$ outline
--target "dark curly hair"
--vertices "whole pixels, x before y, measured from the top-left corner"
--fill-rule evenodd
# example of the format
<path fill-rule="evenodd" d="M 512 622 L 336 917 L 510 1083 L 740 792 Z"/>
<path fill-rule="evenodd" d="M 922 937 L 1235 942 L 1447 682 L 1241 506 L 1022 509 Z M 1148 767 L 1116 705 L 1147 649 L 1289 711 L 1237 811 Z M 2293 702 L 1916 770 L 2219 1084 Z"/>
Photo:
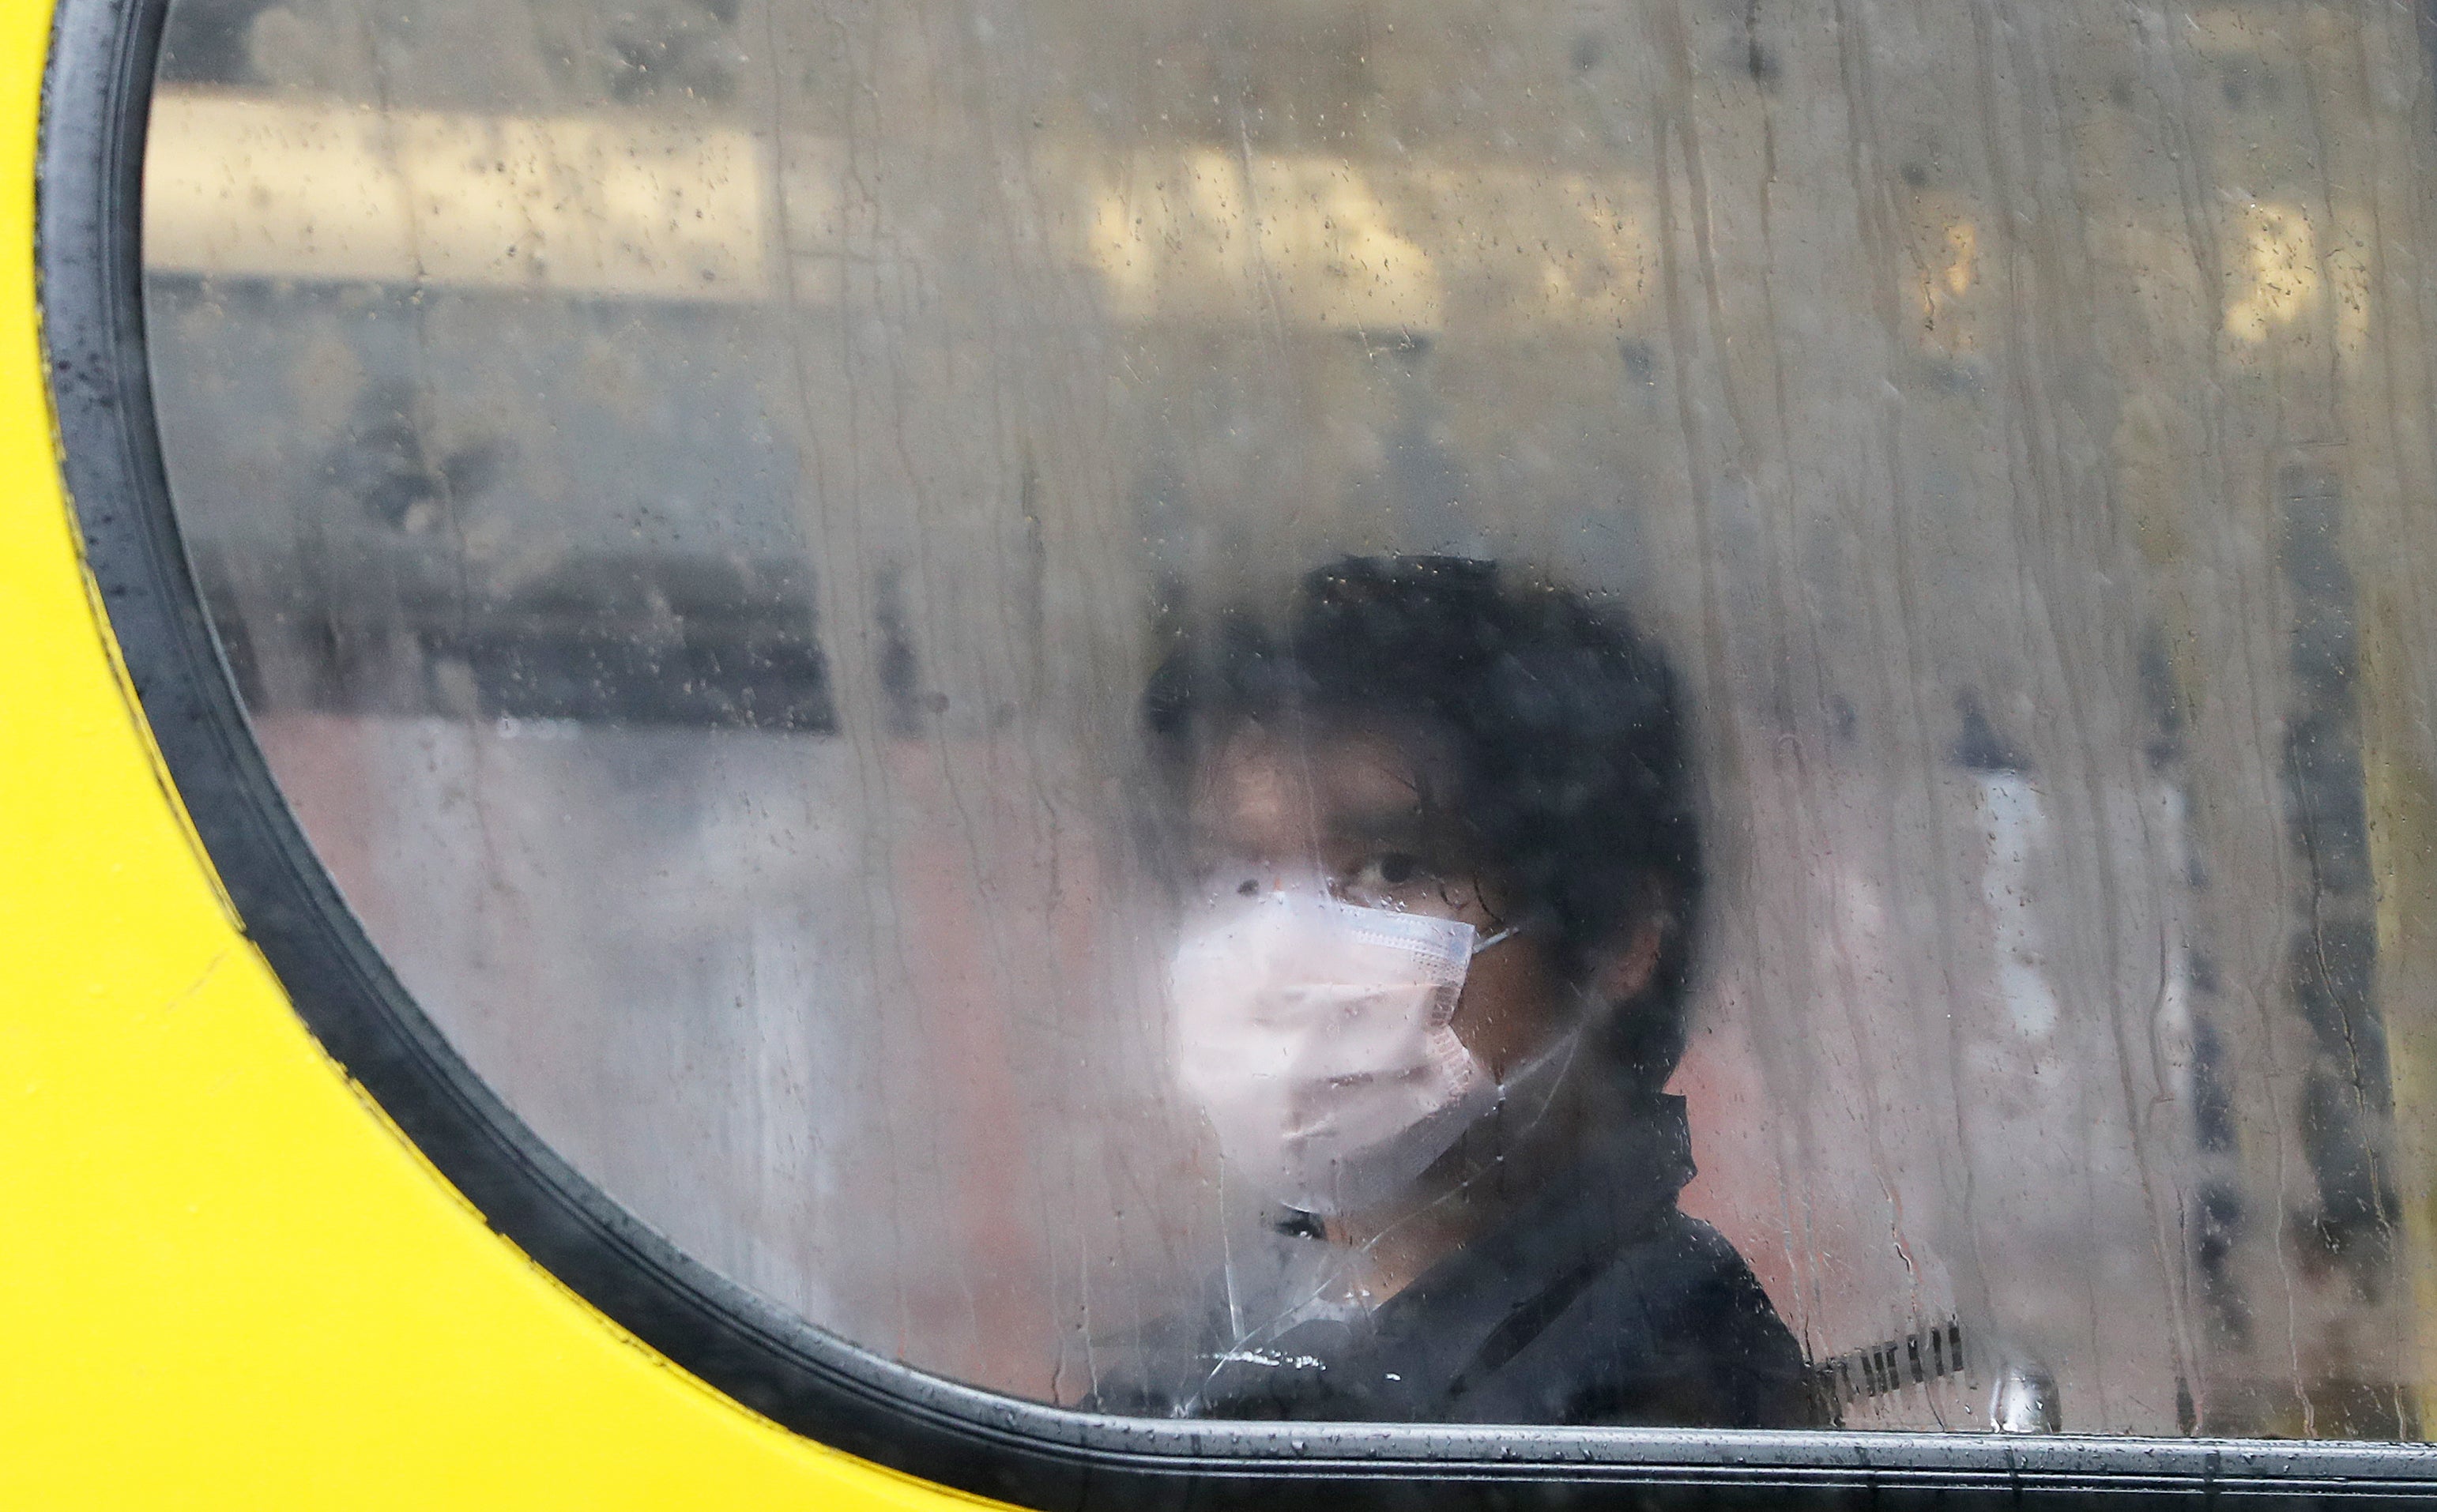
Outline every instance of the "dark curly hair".
<path fill-rule="evenodd" d="M 1446 557 L 1346 557 L 1307 573 L 1282 616 L 1236 607 L 1184 629 L 1145 690 L 1145 721 L 1171 778 L 1185 784 L 1212 740 L 1244 721 L 1375 724 L 1429 739 L 1448 757 L 1447 807 L 1470 851 L 1500 878 L 1522 920 L 1548 930 L 1561 969 L 1583 981 L 1600 946 L 1656 914 L 1664 932 L 1651 988 L 1609 1016 L 1606 1050 L 1632 1085 L 1656 1092 L 1680 1057 L 1703 865 L 1675 678 L 1665 657 L 1622 609 L 1489 562 Z"/>

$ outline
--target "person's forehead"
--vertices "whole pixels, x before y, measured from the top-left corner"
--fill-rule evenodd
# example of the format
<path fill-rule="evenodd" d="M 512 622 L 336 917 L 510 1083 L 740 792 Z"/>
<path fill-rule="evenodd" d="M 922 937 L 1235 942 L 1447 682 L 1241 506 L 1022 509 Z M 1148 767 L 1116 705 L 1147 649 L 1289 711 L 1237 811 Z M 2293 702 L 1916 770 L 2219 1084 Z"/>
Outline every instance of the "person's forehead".
<path fill-rule="evenodd" d="M 1202 765 L 1196 803 L 1203 825 L 1222 840 L 1291 845 L 1318 835 L 1401 833 L 1418 826 L 1426 813 L 1429 773 L 1426 743 L 1412 734 L 1372 726 L 1337 726 L 1289 730 L 1247 723 L 1217 742 Z"/>

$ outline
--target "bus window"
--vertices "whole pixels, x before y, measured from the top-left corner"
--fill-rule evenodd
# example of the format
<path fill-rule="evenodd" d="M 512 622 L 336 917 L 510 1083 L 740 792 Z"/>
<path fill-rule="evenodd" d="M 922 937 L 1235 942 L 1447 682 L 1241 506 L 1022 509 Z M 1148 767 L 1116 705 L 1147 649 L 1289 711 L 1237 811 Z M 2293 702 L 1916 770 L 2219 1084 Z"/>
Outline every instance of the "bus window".
<path fill-rule="evenodd" d="M 1486 3 L 1385 0 L 170 0 L 150 117 L 143 228 L 149 359 L 176 518 L 255 737 L 318 859 L 419 1009 L 520 1121 L 644 1226 L 781 1312 L 920 1371 L 1031 1401 L 1153 1417 L 2415 1439 L 2437 1359 L 2437 661 L 2430 55 L 2410 14 L 2375 4 Z"/>

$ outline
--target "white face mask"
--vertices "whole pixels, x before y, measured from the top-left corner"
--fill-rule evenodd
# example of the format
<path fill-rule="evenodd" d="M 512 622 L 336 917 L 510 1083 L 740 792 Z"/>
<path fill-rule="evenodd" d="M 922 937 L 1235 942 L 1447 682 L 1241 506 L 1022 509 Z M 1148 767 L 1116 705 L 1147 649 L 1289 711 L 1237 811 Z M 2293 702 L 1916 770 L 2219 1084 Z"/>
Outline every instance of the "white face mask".
<path fill-rule="evenodd" d="M 1251 895 L 1226 895 L 1188 922 L 1170 966 L 1178 1078 L 1212 1120 L 1230 1168 L 1275 1201 L 1321 1216 L 1363 1210 L 1412 1183 L 1500 1099 L 1498 1085 L 1448 1026 L 1472 956 L 1506 933 L 1477 947 L 1475 928 L 1465 922 L 1352 905 L 1310 882 L 1258 887 Z"/>

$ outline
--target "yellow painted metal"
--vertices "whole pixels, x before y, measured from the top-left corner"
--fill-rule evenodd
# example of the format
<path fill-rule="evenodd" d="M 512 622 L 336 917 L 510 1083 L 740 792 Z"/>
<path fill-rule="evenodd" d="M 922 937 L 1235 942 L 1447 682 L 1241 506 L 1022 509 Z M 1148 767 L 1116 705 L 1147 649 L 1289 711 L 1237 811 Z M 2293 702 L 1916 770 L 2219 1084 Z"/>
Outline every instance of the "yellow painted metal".
<path fill-rule="evenodd" d="M 488 1229 L 319 1051 L 230 912 L 156 759 L 81 566 L 60 481 L 37 339 L 32 257 L 33 160 L 46 4 L 0 0 L 0 1312 L 7 1336 L 0 1389 L 0 1505 L 12 1508 L 812 1506 L 893 1508 L 979 1504 L 796 1437 L 730 1403 L 618 1330 Z"/>

